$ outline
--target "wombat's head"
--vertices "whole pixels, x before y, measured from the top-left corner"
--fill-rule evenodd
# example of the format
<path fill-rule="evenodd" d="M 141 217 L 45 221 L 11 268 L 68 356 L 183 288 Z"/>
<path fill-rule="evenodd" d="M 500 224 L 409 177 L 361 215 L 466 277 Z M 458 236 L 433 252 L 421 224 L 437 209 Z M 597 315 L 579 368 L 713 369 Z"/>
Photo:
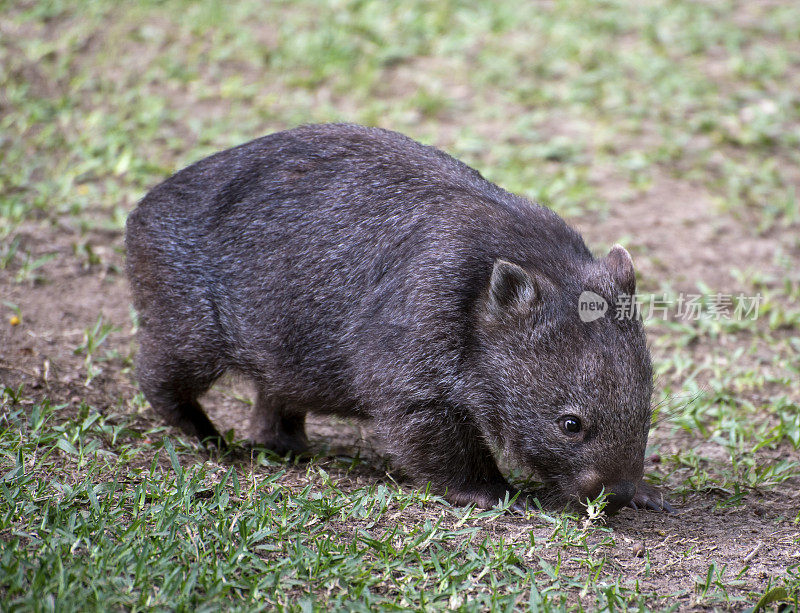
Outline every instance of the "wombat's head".
<path fill-rule="evenodd" d="M 595 498 L 603 488 L 610 494 L 607 510 L 613 512 L 630 502 L 642 477 L 644 453 L 651 419 L 652 370 L 641 319 L 634 307 L 635 277 L 630 255 L 620 246 L 615 246 L 605 258 L 589 262 L 556 279 L 503 260 L 497 260 L 479 310 L 478 338 L 481 379 L 482 428 L 521 466 L 530 469 L 552 486 L 562 500 L 583 501 Z"/>

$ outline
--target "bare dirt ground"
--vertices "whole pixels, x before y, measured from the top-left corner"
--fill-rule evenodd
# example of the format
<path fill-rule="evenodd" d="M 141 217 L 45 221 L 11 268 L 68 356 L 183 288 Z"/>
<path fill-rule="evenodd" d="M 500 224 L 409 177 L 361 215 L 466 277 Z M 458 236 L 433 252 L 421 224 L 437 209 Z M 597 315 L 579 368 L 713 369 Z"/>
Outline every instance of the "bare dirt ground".
<path fill-rule="evenodd" d="M 128 287 L 124 276 L 123 235 L 119 232 L 98 232 L 82 235 L 70 227 L 22 226 L 22 246 L 34 255 L 57 252 L 59 256 L 37 270 L 43 281 L 16 283 L 13 269 L 0 271 L 0 294 L 4 300 L 19 305 L 24 315 L 21 325 L 11 326 L 6 317 L 0 326 L 0 380 L 8 386 L 24 383 L 29 394 L 67 405 L 68 412 L 84 401 L 102 411 L 131 412 L 136 388 L 130 360 L 135 351 Z M 608 553 L 624 579 L 640 581 L 642 588 L 676 595 L 682 607 L 703 606 L 695 585 L 707 571 L 709 557 L 727 567 L 726 576 L 739 579 L 728 587 L 733 594 L 760 590 L 800 559 L 796 542 L 798 527 L 792 522 L 800 505 L 799 484 L 795 478 L 774 491 L 748 492 L 739 506 L 717 508 L 717 502 L 730 494 L 707 488 L 671 496 L 678 513 L 671 515 L 625 510 L 607 521 L 616 534 L 617 548 Z M 732 267 L 770 269 L 777 244 L 800 257 L 788 234 L 755 235 L 734 219 L 717 217 L 704 190 L 660 176 L 652 189 L 622 209 L 596 219 L 572 219 L 592 246 L 607 245 L 627 236 L 643 278 L 668 277 L 690 290 L 698 279 L 714 287 L 736 290 L 735 282 L 727 272 Z M 312 443 L 327 456 L 360 454 L 367 462 L 354 470 L 342 470 L 333 459 L 321 462 L 343 488 L 387 478 L 382 457 L 369 438 L 369 427 L 313 417 L 309 429 Z M 227 382 L 207 397 L 206 406 L 220 428 L 246 432 L 249 405 L 235 397 L 247 387 Z M 113 356 L 99 364 L 103 371 L 86 386 L 83 357 L 75 353 L 85 330 L 94 324 L 99 313 L 116 327 L 105 346 Z M 528 519 L 508 517 L 485 527 L 486 532 L 509 539 L 529 539 L 530 529 L 537 541 L 545 543 L 552 528 L 535 516 Z M 701 438 L 665 426 L 655 430 L 652 440 L 663 458 L 682 448 L 712 446 Z M 75 255 L 74 244 L 90 241 L 103 263 L 94 265 Z M 567 566 L 574 551 L 530 550 L 532 565 L 541 557 L 553 561 L 560 555 Z M 301 486 L 308 481 L 303 465 L 289 465 L 286 479 Z M 420 520 L 441 514 L 441 508 L 416 509 Z M 142 423 L 158 423 L 149 408 L 140 413 Z M 615 185 L 611 177 L 600 186 L 612 195 Z M 632 546 L 643 543 L 646 556 L 637 557 Z M 666 489 L 681 479 L 675 473 L 667 479 Z M 661 466 L 653 462 L 651 469 L 658 474 Z M 695 349 L 701 354 L 710 348 L 702 346 Z"/>

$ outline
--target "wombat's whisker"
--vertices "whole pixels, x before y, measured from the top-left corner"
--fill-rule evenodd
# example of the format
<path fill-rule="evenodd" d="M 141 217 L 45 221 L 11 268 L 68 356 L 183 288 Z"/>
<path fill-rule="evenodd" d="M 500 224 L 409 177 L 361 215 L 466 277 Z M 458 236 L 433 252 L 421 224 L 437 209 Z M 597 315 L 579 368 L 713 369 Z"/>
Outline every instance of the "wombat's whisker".
<path fill-rule="evenodd" d="M 691 394 L 683 394 L 687 399 L 679 404 L 667 407 L 663 406 L 669 403 L 671 404 L 676 398 L 681 398 L 681 394 L 668 394 L 660 401 L 653 406 L 653 413 L 658 412 L 658 418 L 651 423 L 651 430 L 662 423 L 683 412 L 686 408 L 694 403 L 694 402 L 708 393 L 709 389 L 705 388 Z"/>

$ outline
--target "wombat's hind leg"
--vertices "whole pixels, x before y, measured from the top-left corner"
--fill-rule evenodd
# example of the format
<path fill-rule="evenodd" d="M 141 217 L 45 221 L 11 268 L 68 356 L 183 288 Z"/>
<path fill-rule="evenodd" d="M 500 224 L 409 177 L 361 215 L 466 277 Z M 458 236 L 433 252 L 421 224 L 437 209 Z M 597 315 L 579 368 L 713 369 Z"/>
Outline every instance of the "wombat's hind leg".
<path fill-rule="evenodd" d="M 210 442 L 221 448 L 225 446 L 224 439 L 203 410 L 197 398 L 208 390 L 213 382 L 215 376 L 200 376 L 184 363 L 176 361 L 157 352 L 148 351 L 148 342 L 142 342 L 138 362 L 137 372 L 140 388 L 153 408 L 169 425 L 178 427 L 186 433 L 197 438 L 202 442 Z"/>
<path fill-rule="evenodd" d="M 217 429 L 209 419 L 195 397 L 184 393 L 180 390 L 163 388 L 157 391 L 151 388 L 143 393 L 155 410 L 169 425 L 178 427 L 186 433 L 197 438 L 200 442 L 209 442 L 221 448 L 225 446 L 224 440 Z M 143 384 L 140 384 L 144 391 L 148 387 Z"/>
<path fill-rule="evenodd" d="M 259 386 L 257 393 L 257 397 L 251 423 L 251 439 L 257 444 L 273 451 L 279 455 L 298 455 L 306 451 L 309 443 L 305 431 L 305 412 L 296 410 L 281 399 L 271 395 L 265 390 Z"/>
<path fill-rule="evenodd" d="M 430 481 L 434 488 L 454 505 L 463 506 L 474 504 L 481 508 L 490 508 L 517 494 L 517 490 L 508 483 L 500 471 L 490 450 L 484 442 L 478 429 L 455 411 L 437 407 L 426 406 L 404 411 L 401 419 L 392 411 L 387 411 L 391 416 L 377 424 L 391 454 L 403 469 L 418 482 Z M 523 510 L 526 501 L 520 498 L 511 510 Z"/>
<path fill-rule="evenodd" d="M 156 408 L 165 418 L 169 424 L 179 427 L 188 434 L 196 436 L 200 442 L 211 443 L 222 449 L 227 446 L 224 439 L 205 413 L 196 399 L 185 399 L 173 404 L 169 409 Z"/>

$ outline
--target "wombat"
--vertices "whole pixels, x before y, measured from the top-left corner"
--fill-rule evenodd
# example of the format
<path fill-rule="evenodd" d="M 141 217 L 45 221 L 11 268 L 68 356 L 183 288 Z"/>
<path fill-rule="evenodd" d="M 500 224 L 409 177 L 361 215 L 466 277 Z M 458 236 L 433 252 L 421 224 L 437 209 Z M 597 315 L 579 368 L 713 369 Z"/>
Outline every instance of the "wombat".
<path fill-rule="evenodd" d="M 305 416 L 308 411 L 369 419 L 396 465 L 420 483 L 429 482 L 453 503 L 490 507 L 517 493 L 498 469 L 493 452 L 499 452 L 544 481 L 546 494 L 562 503 L 594 498 L 605 488 L 611 513 L 626 505 L 672 510 L 655 489 L 642 484 L 644 452 L 651 421 L 652 366 L 640 317 L 621 317 L 625 300 L 635 293 L 635 275 L 630 255 L 619 245 L 596 261 L 579 235 L 552 211 L 501 189 L 462 162 L 395 132 L 346 124 L 308 125 L 266 136 L 211 156 L 179 172 L 149 192 L 127 220 L 127 269 L 139 318 L 138 380 L 146 399 L 168 422 L 203 439 L 221 436 L 196 400 L 227 370 L 252 378 L 257 390 L 251 439 L 279 453 L 300 452 L 306 447 Z M 579 295 L 591 290 L 610 305 L 603 316 L 589 322 L 579 316 Z"/>

